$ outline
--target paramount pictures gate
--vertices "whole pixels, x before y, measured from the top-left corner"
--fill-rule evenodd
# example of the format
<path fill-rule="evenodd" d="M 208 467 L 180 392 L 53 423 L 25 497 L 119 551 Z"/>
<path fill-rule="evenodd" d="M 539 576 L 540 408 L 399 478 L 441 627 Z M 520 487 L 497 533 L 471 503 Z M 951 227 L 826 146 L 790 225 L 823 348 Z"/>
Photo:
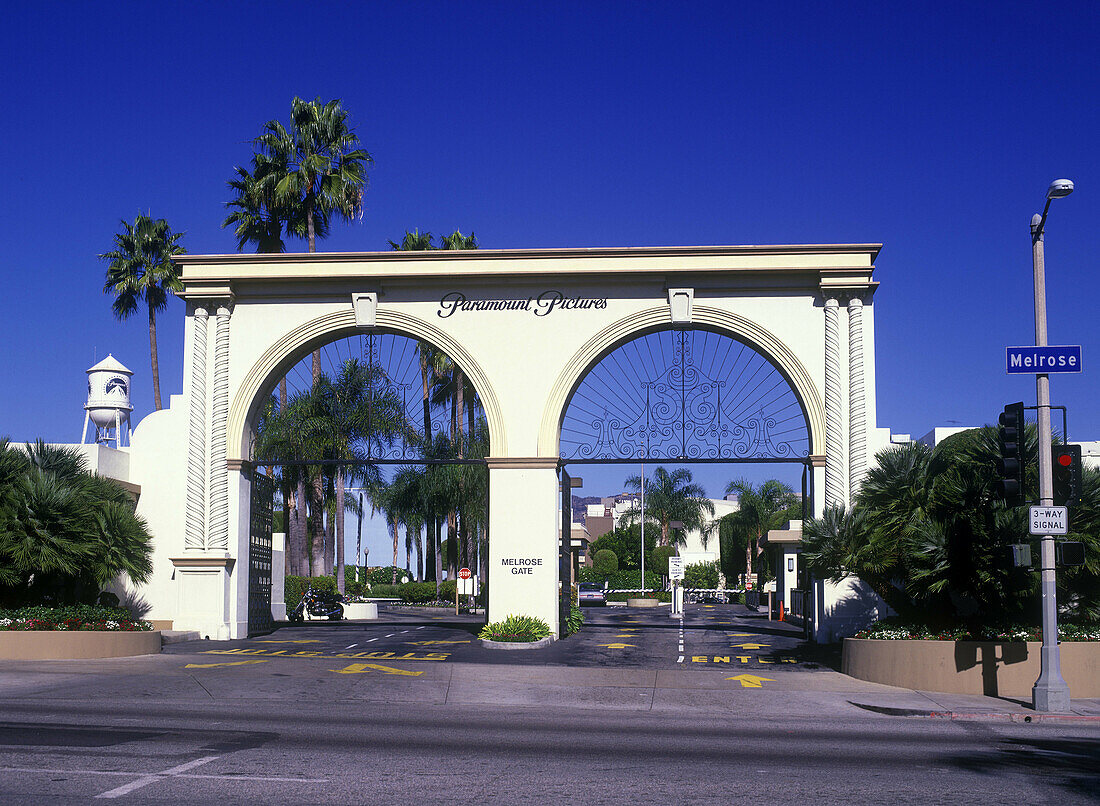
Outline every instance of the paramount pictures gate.
<path fill-rule="evenodd" d="M 558 489 L 562 462 L 644 456 L 714 461 L 741 459 L 802 461 L 812 515 L 850 498 L 876 449 L 889 440 L 887 431 L 876 428 L 873 299 L 876 244 L 251 255 L 179 255 L 186 305 L 184 394 L 141 423 L 134 440 L 156 440 L 165 458 L 159 474 L 142 475 L 139 508 L 172 561 L 143 591 L 157 617 L 223 637 L 242 637 L 263 615 L 250 618 L 251 605 L 263 599 L 262 544 L 256 550 L 258 593 L 230 565 L 252 555 L 254 462 L 255 431 L 264 403 L 277 383 L 311 349 L 344 338 L 387 332 L 432 345 L 450 357 L 477 391 L 488 434 L 489 620 L 515 613 L 541 617 L 557 632 L 559 625 L 559 535 L 563 521 Z M 751 388 L 720 370 L 721 355 L 693 342 L 694 358 L 710 350 L 716 364 L 696 377 L 668 375 L 674 395 L 661 398 L 660 372 L 643 373 L 629 397 L 636 402 L 632 411 L 588 410 L 585 439 L 572 434 L 574 408 L 590 374 L 619 349 L 655 333 L 679 330 L 747 347 L 780 384 L 801 433 L 796 440 L 779 438 L 779 420 L 762 399 L 734 411 L 737 390 Z M 664 404 L 679 397 L 680 413 L 671 424 Z M 674 344 L 667 348 L 671 370 L 679 367 Z M 717 384 L 705 395 L 692 396 L 709 383 L 703 374 Z M 775 454 L 786 443 L 791 454 Z"/>

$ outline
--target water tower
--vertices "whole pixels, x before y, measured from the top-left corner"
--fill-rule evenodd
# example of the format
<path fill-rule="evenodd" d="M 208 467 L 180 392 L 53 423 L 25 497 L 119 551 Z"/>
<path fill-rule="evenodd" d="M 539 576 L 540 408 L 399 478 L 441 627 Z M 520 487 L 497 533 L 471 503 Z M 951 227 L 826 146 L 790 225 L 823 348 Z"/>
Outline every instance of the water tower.
<path fill-rule="evenodd" d="M 107 358 L 88 369 L 88 397 L 85 405 L 86 415 L 81 444 L 85 444 L 90 420 L 95 426 L 94 442 L 98 444 L 109 444 L 113 439 L 116 448 L 122 447 L 123 435 L 128 445 L 130 440 L 130 414 L 133 409 L 130 400 L 130 379 L 133 373 L 109 354 Z"/>

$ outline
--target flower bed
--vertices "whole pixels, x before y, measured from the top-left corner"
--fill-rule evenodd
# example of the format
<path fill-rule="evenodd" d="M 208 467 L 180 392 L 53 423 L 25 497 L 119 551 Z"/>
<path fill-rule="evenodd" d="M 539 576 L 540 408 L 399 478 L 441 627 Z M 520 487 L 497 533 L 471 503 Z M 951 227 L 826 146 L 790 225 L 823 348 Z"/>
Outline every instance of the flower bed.
<path fill-rule="evenodd" d="M 909 625 L 894 619 L 884 619 L 857 633 L 854 637 L 860 639 L 889 640 L 916 640 L 1010 642 L 1034 642 L 1042 640 L 1041 628 L 1037 626 L 988 627 L 975 629 L 960 627 L 933 629 L 923 625 Z M 1059 624 L 1059 642 L 1100 641 L 1100 624 Z"/>
<path fill-rule="evenodd" d="M 66 631 L 127 632 L 152 630 L 152 625 L 149 621 L 133 618 L 127 609 L 90 605 L 73 605 L 60 607 L 33 606 L 15 609 L 0 609 L 0 631 Z"/>
<path fill-rule="evenodd" d="M 52 608 L 39 606 L 8 610 L 0 609 L 0 659 L 36 660 L 109 658 L 159 653 L 162 642 L 161 632 L 153 630 L 150 622 L 133 618 L 126 609 L 81 605 Z"/>

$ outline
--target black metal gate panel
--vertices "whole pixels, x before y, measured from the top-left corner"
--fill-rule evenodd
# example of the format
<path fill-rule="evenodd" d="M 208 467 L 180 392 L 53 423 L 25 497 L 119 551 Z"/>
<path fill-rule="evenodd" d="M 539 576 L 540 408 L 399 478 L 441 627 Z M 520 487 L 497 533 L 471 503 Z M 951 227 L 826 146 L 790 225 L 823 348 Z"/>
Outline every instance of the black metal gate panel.
<path fill-rule="evenodd" d="M 248 634 L 252 635 L 270 631 L 274 625 L 271 606 L 272 570 L 272 542 L 274 483 L 270 477 L 254 473 L 251 480 L 250 532 L 248 566 Z"/>

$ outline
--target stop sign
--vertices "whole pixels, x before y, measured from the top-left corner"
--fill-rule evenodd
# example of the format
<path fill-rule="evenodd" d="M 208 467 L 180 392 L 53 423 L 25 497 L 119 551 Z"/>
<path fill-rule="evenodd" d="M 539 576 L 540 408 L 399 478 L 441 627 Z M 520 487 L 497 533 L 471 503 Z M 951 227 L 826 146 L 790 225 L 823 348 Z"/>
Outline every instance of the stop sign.
<path fill-rule="evenodd" d="M 465 567 L 458 570 L 458 577 L 463 580 L 470 579 L 472 575 L 471 569 Z"/>

